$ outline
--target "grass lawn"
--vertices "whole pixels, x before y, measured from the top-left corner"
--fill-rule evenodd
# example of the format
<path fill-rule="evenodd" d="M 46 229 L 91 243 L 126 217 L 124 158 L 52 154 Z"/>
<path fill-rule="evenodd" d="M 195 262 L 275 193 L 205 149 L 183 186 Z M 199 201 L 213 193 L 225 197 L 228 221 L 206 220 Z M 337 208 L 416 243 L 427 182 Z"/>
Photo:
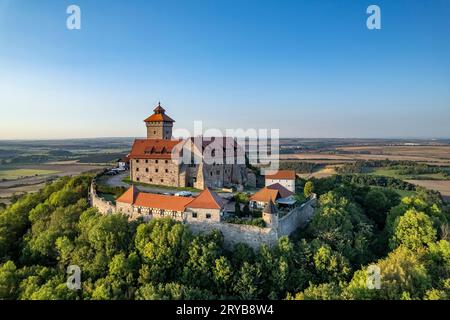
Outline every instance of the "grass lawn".
<path fill-rule="evenodd" d="M 139 186 L 154 187 L 154 188 L 172 190 L 186 191 L 195 192 L 200 192 L 201 190 L 191 187 L 175 187 L 162 185 L 150 184 L 138 182 L 132 182 L 129 177 L 127 177 L 122 180 L 124 183 L 131 184 Z"/>
<path fill-rule="evenodd" d="M 53 174 L 60 173 L 60 171 L 51 170 L 35 169 L 11 169 L 1 170 L 0 168 L 0 180 L 4 179 L 8 180 L 12 180 L 22 178 L 35 176 L 44 175 L 48 175 Z"/>
<path fill-rule="evenodd" d="M 110 202 L 115 203 L 116 199 L 116 197 L 112 194 L 103 193 L 99 193 L 99 197 L 100 197 L 108 201 L 112 201 Z"/>

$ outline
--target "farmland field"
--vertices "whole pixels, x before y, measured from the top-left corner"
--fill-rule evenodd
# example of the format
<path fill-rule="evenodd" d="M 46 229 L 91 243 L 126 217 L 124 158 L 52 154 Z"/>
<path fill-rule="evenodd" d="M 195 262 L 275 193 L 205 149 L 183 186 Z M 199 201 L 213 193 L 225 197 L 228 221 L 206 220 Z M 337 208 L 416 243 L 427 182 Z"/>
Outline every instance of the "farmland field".
<path fill-rule="evenodd" d="M 72 163 L 54 163 L 50 164 L 23 165 L 21 169 L 12 169 L 0 170 L 0 177 L 2 172 L 7 173 L 2 176 L 4 177 L 0 179 L 0 203 L 9 203 L 11 196 L 18 195 L 30 192 L 34 192 L 42 188 L 46 182 L 50 181 L 58 177 L 67 176 L 72 176 L 80 174 L 84 172 L 96 171 L 104 169 L 107 166 L 101 165 L 82 164 Z M 9 177 L 9 180 L 1 180 L 5 177 Z"/>
<path fill-rule="evenodd" d="M 398 155 L 421 158 L 426 157 L 441 159 L 450 159 L 450 146 L 353 146 L 345 147 L 339 147 L 335 150 L 358 154 L 375 155 Z"/>
<path fill-rule="evenodd" d="M 315 178 L 325 178 L 333 175 L 337 173 L 335 167 L 333 166 L 325 166 L 327 167 L 323 168 L 311 173 L 301 173 L 296 175 L 300 177 L 306 179 L 314 177 Z"/>
<path fill-rule="evenodd" d="M 7 170 L 0 169 L 0 180 L 13 180 L 21 178 L 31 177 L 34 176 L 49 175 L 53 174 L 60 173 L 60 171 L 53 170 L 37 169 L 5 169 Z"/>
<path fill-rule="evenodd" d="M 355 153 L 343 154 L 321 153 L 298 153 L 294 154 L 280 154 L 280 160 L 289 160 L 308 161 L 320 163 L 341 163 L 352 162 L 358 160 L 386 160 L 384 159 L 400 161 L 414 161 L 424 163 L 440 165 L 450 165 L 450 158 L 440 158 L 436 156 L 429 155 L 423 156 L 399 154 L 361 154 Z"/>
<path fill-rule="evenodd" d="M 450 180 L 408 180 L 406 181 L 423 187 L 432 190 L 439 191 L 444 198 L 448 201 L 450 201 Z"/>
<path fill-rule="evenodd" d="M 418 180 L 420 176 L 420 180 L 446 180 L 449 178 L 447 177 L 441 173 L 437 173 L 421 174 L 416 176 L 408 175 L 404 175 L 399 172 L 399 170 L 388 168 L 377 168 L 370 170 L 369 174 L 384 176 L 391 177 L 404 180 L 409 180 L 413 179 L 414 180 Z"/>
<path fill-rule="evenodd" d="M 35 141 L 0 141 L 0 202 L 8 203 L 13 196 L 29 192 L 34 192 L 43 187 L 45 183 L 61 176 L 71 176 L 94 170 L 99 170 L 116 165 L 117 160 L 129 153 L 133 138 L 103 138 L 101 139 L 79 139 Z"/>
<path fill-rule="evenodd" d="M 289 162 L 314 163 L 318 166 L 313 172 L 296 174 L 300 177 L 308 179 L 312 177 L 321 178 L 335 174 L 338 167 L 366 161 L 380 161 L 387 160 L 401 162 L 411 162 L 419 164 L 443 167 L 441 171 L 449 170 L 450 164 L 450 140 L 419 140 L 359 139 L 281 139 L 280 144 L 281 148 L 280 161 Z M 365 168 L 364 173 L 401 179 L 429 189 L 439 191 L 445 200 L 450 200 L 450 184 L 449 175 L 444 172 L 424 172 L 405 174 L 395 167 L 382 167 Z"/>

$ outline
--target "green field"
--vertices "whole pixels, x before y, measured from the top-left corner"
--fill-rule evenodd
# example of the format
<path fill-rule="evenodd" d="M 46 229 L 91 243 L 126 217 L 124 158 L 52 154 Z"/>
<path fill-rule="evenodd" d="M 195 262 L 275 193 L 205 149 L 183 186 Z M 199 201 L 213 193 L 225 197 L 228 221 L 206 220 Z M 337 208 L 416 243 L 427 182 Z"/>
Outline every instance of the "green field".
<path fill-rule="evenodd" d="M 55 174 L 60 173 L 60 171 L 51 170 L 35 169 L 11 169 L 1 170 L 0 168 L 0 180 L 12 180 L 27 177 Z"/>
<path fill-rule="evenodd" d="M 405 190 L 389 188 L 393 191 L 394 191 L 399 194 L 401 198 L 414 196 L 416 193 L 415 191 L 411 191 Z M 376 186 L 371 186 L 371 188 L 381 189 L 385 189 L 387 188 Z"/>
<path fill-rule="evenodd" d="M 399 173 L 399 170 L 383 167 L 385 168 L 376 168 L 372 169 L 367 173 L 374 175 L 390 177 L 399 179 L 404 180 L 416 180 L 420 179 L 425 180 L 445 180 L 449 179 L 441 173 L 434 173 L 415 175 L 403 175 Z"/>

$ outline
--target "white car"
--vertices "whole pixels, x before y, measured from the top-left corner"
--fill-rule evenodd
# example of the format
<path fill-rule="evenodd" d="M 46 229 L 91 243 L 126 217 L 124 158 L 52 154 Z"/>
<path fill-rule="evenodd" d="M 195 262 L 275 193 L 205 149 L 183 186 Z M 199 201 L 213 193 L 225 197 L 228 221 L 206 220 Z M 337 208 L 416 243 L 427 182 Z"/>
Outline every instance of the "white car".
<path fill-rule="evenodd" d="M 188 191 L 181 191 L 176 193 L 175 192 L 175 196 L 188 197 L 192 196 L 192 193 Z"/>

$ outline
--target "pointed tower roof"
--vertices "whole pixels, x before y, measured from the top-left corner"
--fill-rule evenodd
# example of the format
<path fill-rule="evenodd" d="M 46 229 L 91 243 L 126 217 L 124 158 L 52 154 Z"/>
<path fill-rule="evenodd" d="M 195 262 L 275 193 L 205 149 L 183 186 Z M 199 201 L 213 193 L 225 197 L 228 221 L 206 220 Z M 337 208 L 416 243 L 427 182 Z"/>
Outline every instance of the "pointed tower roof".
<path fill-rule="evenodd" d="M 156 108 L 155 106 L 154 113 L 156 114 L 161 113 L 165 113 L 165 109 L 161 106 L 160 102 L 158 102 L 158 106 Z"/>
<path fill-rule="evenodd" d="M 154 110 L 154 114 L 153 114 L 143 121 L 146 122 L 175 122 L 174 120 L 167 115 L 165 113 L 165 109 L 161 106 L 160 101 Z"/>
<path fill-rule="evenodd" d="M 216 194 L 215 192 L 211 191 L 207 188 L 201 192 L 194 200 L 187 205 L 187 207 L 194 208 L 215 209 L 220 209 L 224 206 L 224 202 L 221 197 Z"/>
<path fill-rule="evenodd" d="M 270 200 L 266 206 L 263 211 L 263 213 L 270 214 L 276 214 L 278 212 L 275 205 L 274 204 L 272 200 Z"/>
<path fill-rule="evenodd" d="M 128 190 L 119 197 L 116 201 L 117 202 L 127 203 L 132 204 L 135 202 L 137 195 L 139 192 L 135 186 L 133 184 Z"/>

